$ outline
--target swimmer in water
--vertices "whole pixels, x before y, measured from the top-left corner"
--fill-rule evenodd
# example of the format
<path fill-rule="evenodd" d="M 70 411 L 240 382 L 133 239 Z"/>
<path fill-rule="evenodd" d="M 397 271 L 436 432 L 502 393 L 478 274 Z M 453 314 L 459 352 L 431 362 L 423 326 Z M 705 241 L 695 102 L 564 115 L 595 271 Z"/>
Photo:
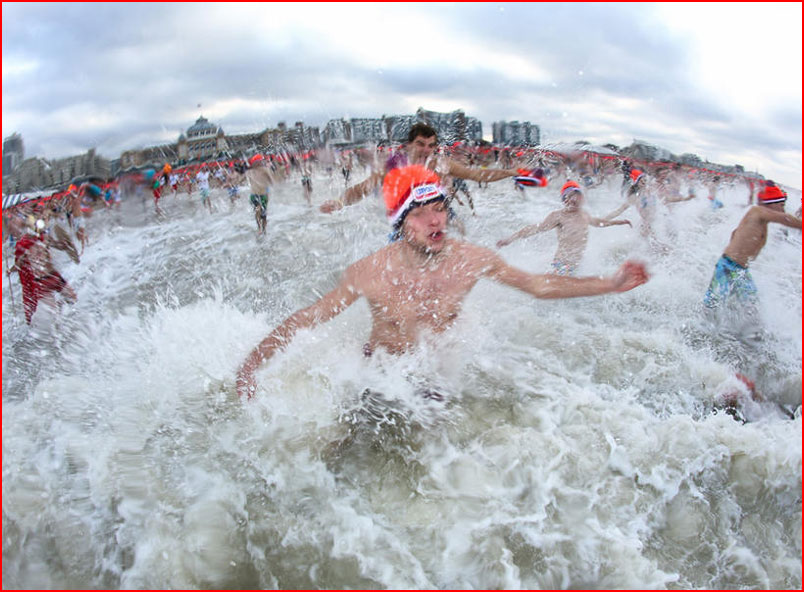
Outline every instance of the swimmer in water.
<path fill-rule="evenodd" d="M 759 192 L 757 199 L 759 205 L 751 206 L 731 235 L 730 241 L 716 265 L 715 271 L 704 299 L 704 304 L 708 309 L 713 310 L 730 303 L 736 303 L 753 313 L 757 303 L 757 290 L 748 268 L 749 261 L 757 257 L 767 241 L 769 222 L 777 223 L 793 228 L 801 229 L 801 218 L 790 215 L 784 211 L 787 194 L 775 185 L 769 185 Z"/>
<path fill-rule="evenodd" d="M 258 230 L 258 235 L 264 235 L 267 227 L 267 207 L 269 195 L 269 186 L 274 182 L 274 178 L 263 155 L 258 153 L 252 156 L 248 161 L 250 166 L 246 174 L 251 189 L 250 201 L 255 210 L 255 218 Z"/>
<path fill-rule="evenodd" d="M 648 179 L 643 171 L 636 169 L 631 169 L 630 174 L 630 184 L 625 191 L 626 195 L 626 199 L 624 203 L 616 209 L 603 218 L 607 220 L 611 220 L 615 218 L 632 206 L 636 208 L 641 220 L 640 230 L 643 237 L 647 238 L 651 238 L 653 234 L 653 226 L 655 219 L 657 207 L 657 200 L 655 194 L 648 187 Z"/>
<path fill-rule="evenodd" d="M 435 129 L 425 123 L 416 123 L 410 129 L 407 143 L 403 150 L 392 155 L 386 162 L 384 170 L 376 171 L 361 183 L 347 189 L 339 200 L 328 200 L 319 207 L 322 212 L 329 213 L 358 202 L 383 183 L 386 174 L 393 169 L 414 164 L 424 166 L 442 176 L 450 176 L 454 178 L 473 180 L 486 183 L 520 175 L 518 169 L 484 169 L 466 166 L 451 158 L 437 157 L 438 139 Z"/>
<path fill-rule="evenodd" d="M 537 233 L 556 229 L 558 233 L 558 246 L 552 263 L 553 273 L 561 275 L 573 275 L 585 252 L 588 240 L 588 230 L 589 226 L 600 227 L 606 227 L 616 225 L 631 225 L 629 220 L 609 220 L 592 217 L 582 206 L 584 199 L 583 192 L 578 183 L 570 180 L 561 187 L 561 198 L 564 205 L 563 209 L 553 211 L 540 223 L 526 226 L 508 238 L 497 242 L 497 247 L 501 248 L 510 244 L 515 240 L 527 237 Z"/>
<path fill-rule="evenodd" d="M 589 296 L 628 291 L 646 282 L 648 277 L 644 264 L 628 261 L 613 276 L 577 278 L 549 275 L 531 274 L 510 266 L 492 250 L 446 237 L 448 209 L 445 203 L 447 193 L 436 174 L 420 164 L 391 170 L 386 176 L 383 187 L 387 216 L 397 240 L 348 267 L 336 287 L 310 306 L 291 315 L 255 347 L 237 371 L 237 390 L 241 397 L 252 397 L 256 390 L 255 371 L 278 351 L 286 347 L 300 329 L 310 328 L 334 318 L 362 296 L 368 301 L 372 317 L 372 328 L 365 352 L 369 354 L 379 347 L 393 354 L 400 354 L 414 347 L 421 332 L 427 329 L 438 334 L 450 327 L 459 315 L 463 301 L 481 278 L 487 278 L 524 291 L 537 298 L 550 299 Z"/>

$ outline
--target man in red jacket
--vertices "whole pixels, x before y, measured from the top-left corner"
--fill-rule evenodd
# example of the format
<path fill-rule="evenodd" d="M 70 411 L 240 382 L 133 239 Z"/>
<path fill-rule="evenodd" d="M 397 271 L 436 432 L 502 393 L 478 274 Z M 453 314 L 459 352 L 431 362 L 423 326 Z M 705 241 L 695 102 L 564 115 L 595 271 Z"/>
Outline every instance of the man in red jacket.
<path fill-rule="evenodd" d="M 55 293 L 60 293 L 69 301 L 74 303 L 77 299 L 77 295 L 71 287 L 53 266 L 49 250 L 44 237 L 28 233 L 21 238 L 15 244 L 15 267 L 18 272 L 22 289 L 24 310 L 26 321 L 29 325 L 41 299 L 55 307 Z"/>

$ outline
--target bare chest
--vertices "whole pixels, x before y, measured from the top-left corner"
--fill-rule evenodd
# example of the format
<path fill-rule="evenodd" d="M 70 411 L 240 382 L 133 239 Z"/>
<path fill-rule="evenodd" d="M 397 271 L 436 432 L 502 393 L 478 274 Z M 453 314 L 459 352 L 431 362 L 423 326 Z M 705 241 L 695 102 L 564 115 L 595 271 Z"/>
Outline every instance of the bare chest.
<path fill-rule="evenodd" d="M 463 299 L 477 281 L 477 275 L 453 269 L 441 269 L 433 271 L 416 271 L 393 274 L 388 274 L 384 281 L 380 281 L 366 296 L 376 317 L 379 316 L 381 320 L 395 325 L 424 324 L 436 327 L 449 323 L 457 317 Z"/>

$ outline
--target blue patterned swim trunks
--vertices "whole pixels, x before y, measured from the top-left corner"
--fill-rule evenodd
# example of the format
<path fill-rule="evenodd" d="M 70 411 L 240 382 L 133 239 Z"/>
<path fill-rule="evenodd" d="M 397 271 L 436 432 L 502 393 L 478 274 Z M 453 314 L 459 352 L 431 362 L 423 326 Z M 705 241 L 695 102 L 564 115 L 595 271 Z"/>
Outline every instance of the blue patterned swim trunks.
<path fill-rule="evenodd" d="M 706 308 L 716 308 L 732 298 L 741 304 L 756 304 L 757 298 L 757 288 L 747 267 L 743 267 L 724 254 L 718 261 L 710 284 L 703 301 Z"/>

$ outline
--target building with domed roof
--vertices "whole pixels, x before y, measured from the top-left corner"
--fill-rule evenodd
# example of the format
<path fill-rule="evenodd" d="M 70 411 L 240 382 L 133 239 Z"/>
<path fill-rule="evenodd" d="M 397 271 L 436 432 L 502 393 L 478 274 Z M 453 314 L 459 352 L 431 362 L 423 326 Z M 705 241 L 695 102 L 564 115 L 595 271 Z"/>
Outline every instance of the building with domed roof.
<path fill-rule="evenodd" d="M 179 162 L 187 162 L 195 160 L 203 160 L 216 157 L 229 149 L 223 129 L 209 121 L 201 115 L 192 126 L 186 129 L 186 133 L 179 136 L 177 147 Z"/>
<path fill-rule="evenodd" d="M 122 152 L 120 156 L 119 167 L 114 171 L 145 167 L 160 167 L 166 163 L 182 166 L 187 164 L 208 161 L 221 158 L 245 157 L 259 151 L 286 151 L 308 150 L 320 146 L 320 136 L 318 128 L 305 126 L 302 122 L 296 122 L 292 129 L 280 121 L 274 129 L 267 128 L 258 132 L 231 135 L 227 136 L 222 128 L 201 116 L 179 136 L 175 143 L 128 150 Z"/>

